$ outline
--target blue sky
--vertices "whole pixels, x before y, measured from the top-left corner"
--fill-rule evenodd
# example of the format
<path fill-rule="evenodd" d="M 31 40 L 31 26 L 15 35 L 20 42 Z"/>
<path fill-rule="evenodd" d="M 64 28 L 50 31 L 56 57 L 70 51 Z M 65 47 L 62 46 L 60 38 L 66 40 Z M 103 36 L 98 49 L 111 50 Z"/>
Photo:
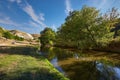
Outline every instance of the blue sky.
<path fill-rule="evenodd" d="M 65 19 L 69 12 L 70 11 L 76 10 L 80 10 L 81 9 L 83 5 L 92 6 L 90 7 L 95 7 L 100 10 L 102 11 L 100 12 L 105 12 L 109 10 L 110 8 L 115 7 L 119 9 L 120 5 L 120 0 L 0 0 L 0 26 L 4 27 L 6 29 L 15 29 L 30 33 L 40 33 L 40 31 L 44 29 L 46 26 L 49 27 L 53 28 L 55 30 L 62 24 L 63 24 Z"/>

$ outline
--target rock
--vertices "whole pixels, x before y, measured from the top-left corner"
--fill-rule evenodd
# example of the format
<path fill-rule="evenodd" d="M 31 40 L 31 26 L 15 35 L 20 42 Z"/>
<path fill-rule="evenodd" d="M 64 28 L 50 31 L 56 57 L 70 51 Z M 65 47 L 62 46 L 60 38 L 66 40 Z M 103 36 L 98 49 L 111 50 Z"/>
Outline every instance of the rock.
<path fill-rule="evenodd" d="M 10 30 L 10 32 L 14 35 L 19 36 L 17 37 L 21 37 L 27 40 L 31 40 L 34 39 L 32 35 L 31 34 L 20 31 L 16 30 Z"/>

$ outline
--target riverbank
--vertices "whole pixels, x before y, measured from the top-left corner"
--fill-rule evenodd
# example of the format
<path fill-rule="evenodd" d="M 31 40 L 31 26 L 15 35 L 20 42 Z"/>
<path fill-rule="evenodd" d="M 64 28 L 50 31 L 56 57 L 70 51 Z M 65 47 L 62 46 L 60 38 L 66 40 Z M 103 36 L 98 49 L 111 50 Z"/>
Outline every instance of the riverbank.
<path fill-rule="evenodd" d="M 37 49 L 36 47 L 28 46 L 15 47 L 11 47 L 3 46 L 4 47 L 0 47 L 0 80 L 70 80 L 66 78 L 61 74 L 61 73 L 57 71 L 47 59 L 41 56 L 37 53 L 36 54 Z"/>

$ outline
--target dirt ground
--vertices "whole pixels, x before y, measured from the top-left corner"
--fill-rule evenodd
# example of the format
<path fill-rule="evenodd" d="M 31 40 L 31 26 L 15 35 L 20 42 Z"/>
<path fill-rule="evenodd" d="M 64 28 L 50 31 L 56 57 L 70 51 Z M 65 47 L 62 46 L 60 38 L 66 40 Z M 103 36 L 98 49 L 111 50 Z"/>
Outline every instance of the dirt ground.
<path fill-rule="evenodd" d="M 29 41 L 23 40 L 25 41 L 19 41 L 7 39 L 0 39 L 0 46 L 19 46 L 32 45 L 38 45 L 40 43 L 38 42 L 33 41 Z"/>

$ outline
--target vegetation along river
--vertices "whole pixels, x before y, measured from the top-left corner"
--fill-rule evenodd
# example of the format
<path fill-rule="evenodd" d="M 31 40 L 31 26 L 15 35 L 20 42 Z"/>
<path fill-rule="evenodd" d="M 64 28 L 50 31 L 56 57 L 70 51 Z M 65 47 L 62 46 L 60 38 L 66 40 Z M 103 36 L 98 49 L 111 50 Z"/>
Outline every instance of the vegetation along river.
<path fill-rule="evenodd" d="M 85 52 L 77 51 L 69 49 L 68 51 L 68 49 L 52 48 L 46 48 L 41 50 L 41 54 L 47 58 L 54 66 L 57 69 L 63 74 L 71 80 L 120 80 L 120 54 L 116 53 L 97 52 L 93 51 Z M 109 55 L 110 54 L 112 55 Z"/>

